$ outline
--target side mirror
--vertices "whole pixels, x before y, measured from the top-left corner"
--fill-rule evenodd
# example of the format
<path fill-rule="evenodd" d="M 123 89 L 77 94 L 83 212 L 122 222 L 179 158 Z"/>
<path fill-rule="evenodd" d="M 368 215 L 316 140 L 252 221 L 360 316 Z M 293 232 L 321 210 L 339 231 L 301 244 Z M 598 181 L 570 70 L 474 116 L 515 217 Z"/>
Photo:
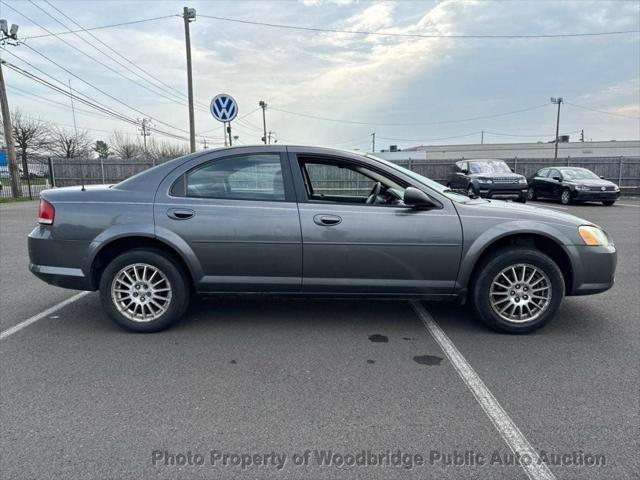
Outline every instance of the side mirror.
<path fill-rule="evenodd" d="M 465 175 L 466 175 L 470 172 L 466 169 L 461 169 L 460 172 Z"/>
<path fill-rule="evenodd" d="M 560 182 L 562 180 L 561 177 L 557 176 L 555 176 L 551 178 L 553 178 L 553 179 Z"/>
<path fill-rule="evenodd" d="M 605 176 L 600 176 L 601 179 L 605 179 Z"/>
<path fill-rule="evenodd" d="M 415 208 L 434 208 L 438 205 L 434 203 L 429 196 L 422 191 L 416 188 L 412 187 L 407 187 L 404 192 L 403 202 L 407 206 Z"/>

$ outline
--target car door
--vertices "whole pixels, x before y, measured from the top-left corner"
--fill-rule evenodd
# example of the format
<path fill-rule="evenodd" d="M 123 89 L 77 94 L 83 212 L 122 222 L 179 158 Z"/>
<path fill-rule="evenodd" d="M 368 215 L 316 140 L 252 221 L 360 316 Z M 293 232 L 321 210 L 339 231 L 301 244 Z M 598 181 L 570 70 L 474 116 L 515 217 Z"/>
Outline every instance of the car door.
<path fill-rule="evenodd" d="M 387 186 L 399 183 L 404 187 L 410 186 L 393 177 L 389 170 L 381 169 L 358 156 L 342 157 L 316 155 L 313 150 L 292 151 L 290 146 L 290 158 L 298 198 L 303 244 L 303 291 L 316 293 L 357 294 L 404 294 L 447 295 L 452 293 L 458 270 L 462 244 L 462 232 L 458 216 L 450 201 L 438 202 L 440 207 L 427 210 L 412 209 L 400 204 L 371 205 L 365 202 L 376 182 L 381 181 Z"/>
<path fill-rule="evenodd" d="M 302 248 L 299 217 L 293 189 L 289 164 L 283 147 L 264 147 L 258 151 L 250 148 L 238 149 L 232 155 L 219 153 L 189 162 L 167 177 L 158 190 L 154 207 L 156 235 L 176 244 L 186 253 L 194 267 L 198 291 L 243 292 L 298 292 L 301 287 Z"/>
<path fill-rule="evenodd" d="M 533 188 L 537 196 L 543 197 L 545 191 L 547 179 L 547 175 L 549 172 L 549 168 L 544 168 L 537 171 L 530 181 L 530 185 L 529 186 Z"/>
<path fill-rule="evenodd" d="M 550 169 L 547 180 L 546 184 L 547 191 L 546 196 L 556 199 L 560 198 L 563 186 L 562 181 L 562 176 L 561 172 L 557 169 Z"/>

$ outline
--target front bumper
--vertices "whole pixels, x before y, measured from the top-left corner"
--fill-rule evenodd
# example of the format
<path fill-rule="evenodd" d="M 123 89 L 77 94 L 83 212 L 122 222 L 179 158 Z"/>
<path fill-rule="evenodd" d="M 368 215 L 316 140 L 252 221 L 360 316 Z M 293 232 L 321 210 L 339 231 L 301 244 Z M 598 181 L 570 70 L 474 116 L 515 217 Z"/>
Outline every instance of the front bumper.
<path fill-rule="evenodd" d="M 478 190 L 482 198 L 512 198 L 525 197 L 528 189 L 527 184 L 518 184 L 513 183 L 509 184 L 478 184 Z"/>
<path fill-rule="evenodd" d="M 573 263 L 573 280 L 571 290 L 567 292 L 567 295 L 588 295 L 603 292 L 611 288 L 614 284 L 614 279 L 617 262 L 617 252 L 613 245 L 607 246 L 571 246 L 571 252 L 575 259 Z"/>
<path fill-rule="evenodd" d="M 573 199 L 579 201 L 616 201 L 620 194 L 620 192 L 606 191 L 576 190 L 573 194 Z"/>

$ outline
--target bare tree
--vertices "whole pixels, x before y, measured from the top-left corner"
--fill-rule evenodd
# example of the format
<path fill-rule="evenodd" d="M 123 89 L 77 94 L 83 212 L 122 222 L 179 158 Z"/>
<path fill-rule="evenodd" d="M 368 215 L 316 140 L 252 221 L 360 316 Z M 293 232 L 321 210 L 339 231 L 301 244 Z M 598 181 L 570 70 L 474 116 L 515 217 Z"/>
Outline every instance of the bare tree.
<path fill-rule="evenodd" d="M 79 130 L 77 134 L 73 131 L 61 128 L 54 128 L 51 135 L 50 147 L 53 153 L 61 157 L 68 158 L 74 158 L 88 155 L 90 151 L 90 147 L 91 143 L 89 139 L 89 133 L 85 130 Z"/>
<path fill-rule="evenodd" d="M 142 154 L 143 150 L 139 141 L 132 141 L 125 135 L 120 132 L 115 131 L 110 139 L 110 148 L 121 160 L 132 160 L 137 158 Z"/>
<path fill-rule="evenodd" d="M 178 144 L 166 141 L 157 142 L 153 140 L 149 142 L 148 149 L 148 154 L 155 164 L 161 163 L 187 154 L 190 152 L 187 144 Z"/>
<path fill-rule="evenodd" d="M 23 175 L 28 171 L 27 162 L 29 153 L 35 152 L 47 148 L 50 141 L 50 131 L 46 124 L 39 119 L 25 116 L 17 109 L 12 115 L 13 119 L 12 123 L 14 142 L 18 151 L 22 163 Z"/>

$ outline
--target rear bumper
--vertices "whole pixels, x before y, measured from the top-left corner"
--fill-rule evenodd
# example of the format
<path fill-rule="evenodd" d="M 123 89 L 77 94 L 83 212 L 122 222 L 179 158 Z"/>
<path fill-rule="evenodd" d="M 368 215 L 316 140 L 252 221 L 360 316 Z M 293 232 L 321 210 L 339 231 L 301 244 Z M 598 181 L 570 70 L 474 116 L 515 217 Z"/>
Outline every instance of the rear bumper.
<path fill-rule="evenodd" d="M 50 230 L 46 227 L 38 226 L 28 235 L 28 249 L 30 262 L 29 269 L 35 276 L 50 284 L 65 288 L 81 290 L 96 290 L 89 277 L 81 267 L 84 252 L 88 249 L 88 242 L 57 240 L 52 238 Z"/>
<path fill-rule="evenodd" d="M 603 292 L 610 289 L 614 284 L 615 271 L 617 263 L 617 253 L 614 246 L 601 247 L 585 246 L 575 246 L 571 247 L 578 260 L 574 262 L 573 283 L 571 290 L 566 295 L 588 295 Z"/>
<path fill-rule="evenodd" d="M 95 290 L 90 281 L 80 269 L 72 268 L 39 265 L 30 263 L 29 268 L 34 275 L 45 282 L 59 287 L 78 290 Z"/>

